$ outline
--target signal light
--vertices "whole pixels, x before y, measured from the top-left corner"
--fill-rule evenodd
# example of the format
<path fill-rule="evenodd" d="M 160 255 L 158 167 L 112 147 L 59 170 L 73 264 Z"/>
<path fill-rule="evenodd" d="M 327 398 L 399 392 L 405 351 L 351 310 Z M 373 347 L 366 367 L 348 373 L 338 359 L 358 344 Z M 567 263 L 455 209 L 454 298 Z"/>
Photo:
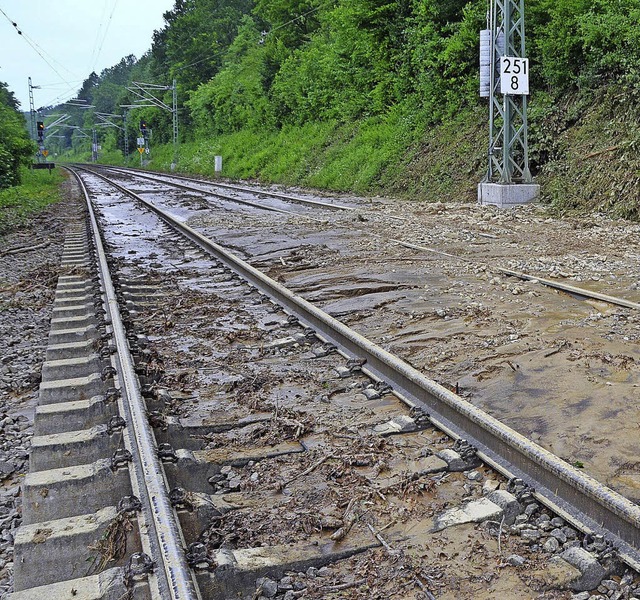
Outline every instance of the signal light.
<path fill-rule="evenodd" d="M 144 133 L 146 133 L 147 128 L 147 124 L 145 120 L 141 120 L 140 123 L 140 131 Z"/>
<path fill-rule="evenodd" d="M 42 139 L 44 134 L 44 123 L 39 121 L 37 123 L 37 132 L 38 138 Z"/>

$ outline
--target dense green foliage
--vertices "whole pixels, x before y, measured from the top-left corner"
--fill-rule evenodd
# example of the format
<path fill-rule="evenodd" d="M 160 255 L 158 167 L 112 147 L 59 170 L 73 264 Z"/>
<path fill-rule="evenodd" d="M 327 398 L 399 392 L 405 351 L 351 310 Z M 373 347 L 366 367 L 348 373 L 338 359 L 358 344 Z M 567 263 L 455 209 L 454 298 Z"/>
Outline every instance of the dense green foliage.
<path fill-rule="evenodd" d="M 35 150 L 29 139 L 24 120 L 18 109 L 19 105 L 14 96 L 5 83 L 0 82 L 0 190 L 20 183 L 20 165 L 26 162 Z"/>
<path fill-rule="evenodd" d="M 63 176 L 59 171 L 29 170 L 21 166 L 21 183 L 4 190 L 0 190 L 0 237 L 24 223 L 32 215 L 40 211 L 47 206 L 60 199 L 60 185 Z"/>
<path fill-rule="evenodd" d="M 183 149 L 179 168 L 209 171 L 215 152 L 224 155 L 227 174 L 363 191 L 381 190 L 434 196 L 427 188 L 451 198 L 473 198 L 473 188 L 484 170 L 486 103 L 478 98 L 479 31 L 486 26 L 487 0 L 176 0 L 174 8 L 165 14 L 166 27 L 155 33 L 151 51 L 137 61 L 132 57 L 87 79 L 77 96 L 93 103 L 98 111 L 122 113 L 121 104 L 132 104 L 136 98 L 124 85 L 136 80 L 166 85 L 177 79 Z M 637 148 L 636 108 L 640 102 L 640 11 L 638 0 L 526 0 L 528 51 L 532 66 L 531 129 L 532 167 L 548 189 L 547 198 L 556 203 L 569 184 L 581 179 L 581 157 L 599 157 L 598 145 L 611 149 L 604 155 L 608 163 L 626 165 L 616 171 L 622 195 L 625 215 L 637 216 L 640 198 L 630 149 Z M 158 108 L 131 109 L 126 134 L 133 150 L 139 119 L 146 118 L 153 130 L 152 147 L 171 140 L 171 114 Z M 611 208 L 610 198 L 603 198 L 605 179 L 595 178 L 585 189 L 590 195 L 581 202 L 595 208 Z M 101 145 L 112 153 L 124 147 L 121 130 L 100 130 Z M 85 153 L 89 143 L 74 133 L 64 144 Z M 75 109 L 76 124 L 89 129 L 93 112 Z M 151 159 L 158 165 L 168 164 L 164 153 L 152 149 Z M 619 123 L 623 124 L 598 131 L 597 123 L 603 120 Z M 589 171 L 599 172 L 598 165 L 589 163 Z M 570 143 L 578 140 L 585 143 L 578 149 Z M 161 98 L 170 104 L 169 90 Z"/>

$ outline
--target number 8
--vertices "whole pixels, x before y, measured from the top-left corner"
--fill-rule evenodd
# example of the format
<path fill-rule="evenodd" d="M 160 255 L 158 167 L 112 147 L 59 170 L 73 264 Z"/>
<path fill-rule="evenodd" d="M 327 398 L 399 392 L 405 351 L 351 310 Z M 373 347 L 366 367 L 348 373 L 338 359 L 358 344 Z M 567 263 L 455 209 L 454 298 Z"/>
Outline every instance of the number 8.
<path fill-rule="evenodd" d="M 519 86 L 519 84 L 518 77 L 514 75 L 514 76 L 511 77 L 511 86 L 512 90 L 517 90 Z"/>

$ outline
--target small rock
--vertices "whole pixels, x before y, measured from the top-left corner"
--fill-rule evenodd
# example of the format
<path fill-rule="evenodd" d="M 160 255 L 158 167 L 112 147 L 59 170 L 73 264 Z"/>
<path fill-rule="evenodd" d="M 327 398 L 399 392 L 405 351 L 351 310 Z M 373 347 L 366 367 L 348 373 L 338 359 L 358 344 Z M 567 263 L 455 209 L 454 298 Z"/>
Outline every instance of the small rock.
<path fill-rule="evenodd" d="M 594 589 L 598 586 L 606 574 L 606 571 L 594 556 L 582 548 L 569 548 L 561 554 L 562 559 L 579 570 L 582 575 L 571 583 L 571 589 L 578 591 L 585 591 Z"/>
<path fill-rule="evenodd" d="M 256 580 L 256 585 L 257 589 L 262 589 L 262 595 L 268 598 L 273 598 L 277 594 L 278 590 L 278 586 L 277 582 L 265 577 L 266 578 L 260 578 Z"/>
<path fill-rule="evenodd" d="M 292 579 L 290 576 L 284 576 L 278 583 L 278 590 L 281 591 L 286 591 L 293 590 L 293 586 Z"/>
<path fill-rule="evenodd" d="M 232 479 L 230 479 L 228 484 L 230 492 L 231 491 L 237 491 L 240 489 L 242 481 L 240 477 L 236 477 Z"/>
<path fill-rule="evenodd" d="M 550 520 L 549 514 L 543 513 L 536 519 L 536 524 L 539 525 L 543 524 L 543 523 L 551 521 Z"/>
<path fill-rule="evenodd" d="M 483 478 L 483 474 L 478 471 L 473 470 L 466 473 L 466 478 L 471 481 L 481 481 Z"/>
<path fill-rule="evenodd" d="M 572 596 L 572 600 L 589 600 L 591 595 L 590 592 L 586 591 L 587 592 L 581 592 Z"/>
<path fill-rule="evenodd" d="M 306 572 L 306 575 L 310 577 L 314 577 L 314 578 L 318 576 L 318 569 L 315 567 L 309 567 Z"/>
<path fill-rule="evenodd" d="M 325 566 L 317 570 L 317 576 L 320 577 L 328 577 L 332 575 L 332 570 L 329 568 Z"/>
<path fill-rule="evenodd" d="M 529 517 L 535 513 L 538 510 L 539 506 L 537 503 L 530 503 L 525 507 L 524 514 Z"/>
<path fill-rule="evenodd" d="M 486 498 L 481 498 L 472 501 L 460 507 L 456 507 L 445 511 L 436 517 L 433 527 L 434 532 L 440 531 L 446 528 L 457 525 L 474 522 L 481 522 L 490 519 L 500 521 L 504 512 L 498 505 Z"/>
<path fill-rule="evenodd" d="M 526 543 L 530 544 L 536 542 L 540 539 L 541 535 L 540 531 L 536 529 L 523 529 L 520 533 L 522 540 Z"/>
<path fill-rule="evenodd" d="M 616 591 L 620 589 L 620 588 L 619 584 L 615 581 L 610 579 L 606 580 L 602 580 L 601 584 L 603 586 L 608 590 L 612 591 Z"/>
<path fill-rule="evenodd" d="M 506 558 L 506 562 L 510 565 L 518 567 L 523 565 L 526 561 L 526 559 L 525 558 L 521 556 L 516 554 L 512 554 Z"/>
<path fill-rule="evenodd" d="M 563 531 L 562 530 L 562 529 L 557 528 L 552 530 L 550 534 L 553 538 L 557 539 L 559 543 L 563 544 L 567 541 L 567 537 Z"/>
<path fill-rule="evenodd" d="M 558 551 L 560 544 L 558 540 L 554 537 L 549 537 L 543 546 L 543 550 L 548 553 L 554 553 Z"/>
<path fill-rule="evenodd" d="M 497 505 L 503 510 L 504 516 L 505 524 L 510 525 L 514 523 L 521 510 L 521 507 L 516 497 L 505 490 L 497 490 L 486 496 L 490 501 Z"/>
<path fill-rule="evenodd" d="M 490 479 L 489 479 L 484 482 L 482 490 L 483 495 L 487 495 L 494 491 L 495 491 L 499 488 L 500 484 L 500 482 L 496 480 Z"/>

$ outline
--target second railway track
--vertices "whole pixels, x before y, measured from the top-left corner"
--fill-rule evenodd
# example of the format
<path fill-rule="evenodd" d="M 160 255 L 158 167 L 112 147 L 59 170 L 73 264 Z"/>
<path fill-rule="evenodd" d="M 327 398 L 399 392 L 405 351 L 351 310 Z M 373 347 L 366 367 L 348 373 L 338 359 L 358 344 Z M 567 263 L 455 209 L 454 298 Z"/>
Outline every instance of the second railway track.
<path fill-rule="evenodd" d="M 571 597 L 558 588 L 595 589 L 605 577 L 632 595 L 638 588 L 635 574 L 622 565 L 638 567 L 640 508 L 519 435 L 332 318 L 167 214 L 145 212 L 112 188 L 94 199 L 119 294 L 139 379 L 127 382 L 120 364 L 109 370 L 113 348 L 113 297 L 95 297 L 96 306 L 108 309 L 104 324 L 84 312 L 94 301 L 87 255 L 76 258 L 71 252 L 81 240 L 70 239 L 65 267 L 70 274 L 60 280 L 58 314 L 52 332 L 84 329 L 106 335 L 77 340 L 90 350 L 89 357 L 67 358 L 71 342 L 54 343 L 45 375 L 30 474 L 25 483 L 25 526 L 16 540 L 16 598 L 67 597 L 82 588 L 85 597 L 218 598 L 431 598 L 530 597 L 551 588 L 549 598 Z M 130 396 L 145 395 L 147 407 L 130 409 L 122 405 Z M 61 539 L 72 548 L 60 567 L 54 558 Z M 79 371 L 60 385 L 55 368 Z M 93 175 L 87 177 L 93 196 L 103 184 Z M 135 446 L 150 446 L 154 457 L 139 453 Z M 80 395 L 76 403 L 52 390 Z M 156 442 L 148 438 L 147 421 L 155 428 Z M 131 243 L 136 229 L 146 240 Z M 523 562 L 532 579 L 519 575 Z M 559 556 L 550 572 L 549 556 Z M 100 275 L 102 293 L 110 287 Z M 141 507 L 129 496 L 141 495 Z M 46 454 L 56 447 L 58 459 Z M 103 490 L 99 478 L 111 482 Z"/>

